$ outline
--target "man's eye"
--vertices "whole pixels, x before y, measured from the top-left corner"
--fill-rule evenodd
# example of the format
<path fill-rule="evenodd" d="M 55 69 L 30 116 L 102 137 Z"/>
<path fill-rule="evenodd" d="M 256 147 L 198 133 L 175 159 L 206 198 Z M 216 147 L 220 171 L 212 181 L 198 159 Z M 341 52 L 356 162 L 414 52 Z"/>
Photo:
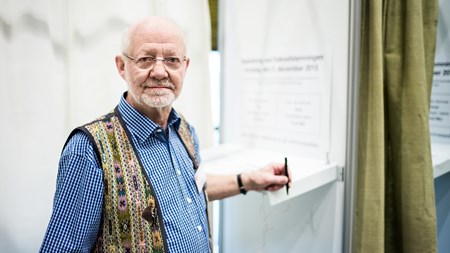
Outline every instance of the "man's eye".
<path fill-rule="evenodd" d="M 143 63 L 150 63 L 155 62 L 155 58 L 153 57 L 143 57 L 141 58 L 140 59 L 139 57 L 138 62 Z"/>
<path fill-rule="evenodd" d="M 179 58 L 173 57 L 167 57 L 169 58 L 164 58 L 166 62 L 174 64 L 172 63 L 178 63 L 180 62 Z"/>

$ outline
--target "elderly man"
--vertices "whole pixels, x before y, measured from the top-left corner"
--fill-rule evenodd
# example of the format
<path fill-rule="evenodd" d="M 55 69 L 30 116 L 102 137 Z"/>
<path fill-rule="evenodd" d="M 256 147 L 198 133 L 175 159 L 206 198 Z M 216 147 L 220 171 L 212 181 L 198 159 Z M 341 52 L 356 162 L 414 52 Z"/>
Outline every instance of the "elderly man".
<path fill-rule="evenodd" d="M 279 190 L 290 180 L 284 175 L 284 164 L 272 164 L 252 172 L 235 175 L 205 175 L 199 168 L 199 148 L 195 130 L 171 105 L 181 93 L 183 82 L 190 60 L 186 55 L 184 36 L 180 28 L 170 21 L 161 17 L 152 17 L 141 20 L 130 27 L 124 34 L 121 53 L 115 59 L 118 72 L 127 84 L 128 88 L 113 111 L 88 124 L 74 130 L 69 137 L 61 155 L 52 215 L 41 248 L 42 252 L 210 252 L 207 212 L 207 199 L 214 200 L 228 197 L 251 190 Z"/>

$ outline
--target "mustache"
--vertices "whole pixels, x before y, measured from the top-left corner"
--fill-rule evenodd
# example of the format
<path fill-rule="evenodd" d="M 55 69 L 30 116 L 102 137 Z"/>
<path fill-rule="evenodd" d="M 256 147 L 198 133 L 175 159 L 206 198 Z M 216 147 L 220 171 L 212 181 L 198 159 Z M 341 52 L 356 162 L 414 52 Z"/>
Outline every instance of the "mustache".
<path fill-rule="evenodd" d="M 175 87 L 175 86 L 171 81 L 167 80 L 150 80 L 142 84 L 142 87 L 145 88 L 160 87 L 174 89 Z"/>

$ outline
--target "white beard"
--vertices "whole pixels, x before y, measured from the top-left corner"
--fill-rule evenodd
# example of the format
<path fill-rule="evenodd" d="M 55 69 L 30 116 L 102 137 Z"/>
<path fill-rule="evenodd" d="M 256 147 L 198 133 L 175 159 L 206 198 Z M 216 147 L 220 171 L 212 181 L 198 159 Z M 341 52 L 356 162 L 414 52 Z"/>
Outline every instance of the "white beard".
<path fill-rule="evenodd" d="M 143 93 L 140 98 L 141 101 L 145 104 L 150 107 L 159 108 L 166 107 L 172 105 L 172 104 L 176 98 L 172 90 L 168 89 L 156 89 L 158 90 L 154 90 L 149 94 Z"/>

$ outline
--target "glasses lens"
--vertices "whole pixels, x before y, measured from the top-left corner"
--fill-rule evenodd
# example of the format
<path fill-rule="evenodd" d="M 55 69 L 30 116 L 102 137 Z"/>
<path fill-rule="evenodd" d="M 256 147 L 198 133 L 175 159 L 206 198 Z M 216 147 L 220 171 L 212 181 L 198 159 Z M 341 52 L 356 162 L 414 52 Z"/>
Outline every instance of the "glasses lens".
<path fill-rule="evenodd" d="M 166 66 L 173 69 L 178 69 L 181 65 L 181 60 L 179 58 L 175 57 L 167 57 L 169 58 L 165 58 L 164 57 L 163 62 L 165 65 Z"/>
<path fill-rule="evenodd" d="M 167 68 L 173 69 L 177 69 L 181 66 L 181 62 L 180 58 L 174 57 L 159 58 L 151 57 L 142 57 L 136 60 L 136 66 L 142 69 L 148 69 L 153 67 L 159 59 Z"/>
<path fill-rule="evenodd" d="M 150 68 L 156 63 L 157 59 L 153 57 L 143 57 L 136 60 L 136 66 L 142 69 L 146 69 Z"/>

